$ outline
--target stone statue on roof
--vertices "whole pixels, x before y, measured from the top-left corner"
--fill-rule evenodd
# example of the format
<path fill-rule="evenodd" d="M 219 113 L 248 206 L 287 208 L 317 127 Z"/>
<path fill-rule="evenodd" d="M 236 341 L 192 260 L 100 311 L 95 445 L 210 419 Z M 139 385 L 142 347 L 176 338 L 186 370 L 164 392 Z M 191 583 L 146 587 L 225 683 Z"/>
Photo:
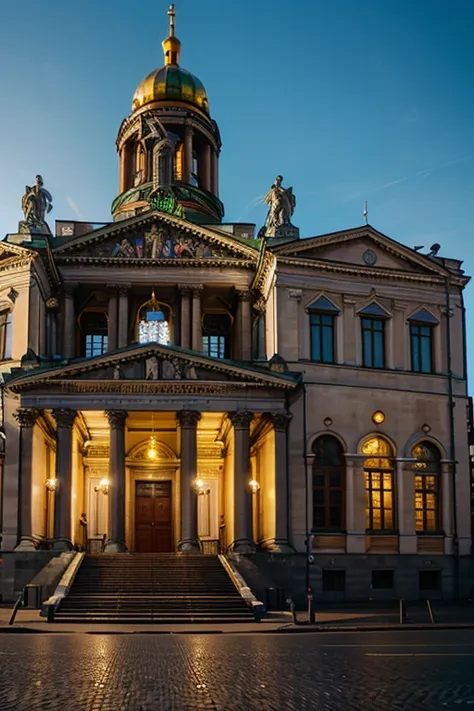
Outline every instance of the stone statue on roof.
<path fill-rule="evenodd" d="M 292 225 L 291 220 L 296 204 L 296 198 L 291 187 L 285 189 L 282 185 L 283 177 L 279 175 L 263 200 L 269 207 L 264 227 L 266 237 L 274 237 L 293 236 L 298 236 L 298 230 Z"/>
<path fill-rule="evenodd" d="M 44 187 L 42 176 L 37 175 L 35 185 L 31 187 L 26 185 L 21 205 L 24 215 L 24 219 L 20 224 L 20 233 L 51 234 L 50 229 L 45 220 L 46 215 L 52 210 L 52 196 Z"/>

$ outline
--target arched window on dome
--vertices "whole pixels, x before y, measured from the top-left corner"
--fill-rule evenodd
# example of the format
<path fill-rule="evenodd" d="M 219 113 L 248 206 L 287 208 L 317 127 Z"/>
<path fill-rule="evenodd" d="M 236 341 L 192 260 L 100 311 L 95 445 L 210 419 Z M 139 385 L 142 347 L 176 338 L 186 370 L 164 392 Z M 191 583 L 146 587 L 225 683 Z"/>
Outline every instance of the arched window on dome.
<path fill-rule="evenodd" d="M 164 345 L 170 344 L 170 332 L 171 308 L 166 304 L 158 302 L 153 291 L 152 298 L 140 306 L 137 313 L 136 326 L 136 336 L 139 343 L 146 343 L 155 342 Z"/>
<path fill-rule="evenodd" d="M 145 179 L 145 152 L 142 144 L 137 141 L 135 149 L 135 161 L 134 182 L 134 186 L 140 185 Z"/>
<path fill-rule="evenodd" d="M 342 531 L 344 527 L 344 518 L 345 462 L 343 448 L 338 439 L 330 435 L 324 435 L 319 437 L 313 442 L 312 449 L 314 456 L 312 472 L 313 488 L 313 530 L 320 531 Z"/>
<path fill-rule="evenodd" d="M 106 312 L 98 308 L 89 308 L 83 310 L 79 316 L 78 320 L 81 344 L 80 345 L 80 351 L 83 356 L 87 358 L 101 355 L 107 352 L 108 346 L 108 321 Z"/>
<path fill-rule="evenodd" d="M 415 473 L 415 510 L 416 532 L 421 533 L 431 533 L 440 531 L 439 491 L 440 473 L 440 464 L 441 458 L 439 450 L 431 442 L 423 441 L 415 445 L 412 450 L 412 455 L 416 460 L 412 466 Z"/>
<path fill-rule="evenodd" d="M 366 501 L 366 527 L 367 531 L 388 532 L 393 532 L 395 528 L 394 515 L 394 486 L 393 449 L 389 442 L 380 436 L 373 436 L 366 440 L 361 447 L 362 454 L 367 455 L 364 464 L 364 470 Z"/>
<path fill-rule="evenodd" d="M 190 184 L 199 187 L 199 165 L 197 153 L 193 150 L 192 161 L 192 166 L 190 178 Z"/>

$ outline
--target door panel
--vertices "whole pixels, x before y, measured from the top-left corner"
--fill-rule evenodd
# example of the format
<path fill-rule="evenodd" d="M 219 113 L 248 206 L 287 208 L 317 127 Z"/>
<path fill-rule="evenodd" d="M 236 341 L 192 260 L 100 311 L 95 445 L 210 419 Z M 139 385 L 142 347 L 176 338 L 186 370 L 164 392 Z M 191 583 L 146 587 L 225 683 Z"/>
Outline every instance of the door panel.
<path fill-rule="evenodd" d="M 144 553 L 161 552 L 173 552 L 171 482 L 146 482 L 136 481 L 135 527 L 135 551 Z"/>

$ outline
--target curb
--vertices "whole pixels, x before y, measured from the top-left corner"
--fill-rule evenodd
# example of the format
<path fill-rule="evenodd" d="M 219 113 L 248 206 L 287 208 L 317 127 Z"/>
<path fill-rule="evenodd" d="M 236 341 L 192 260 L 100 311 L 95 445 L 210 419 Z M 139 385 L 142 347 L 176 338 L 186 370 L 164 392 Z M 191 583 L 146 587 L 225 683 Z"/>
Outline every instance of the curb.
<path fill-rule="evenodd" d="M 274 629 L 237 630 L 227 631 L 222 629 L 218 630 L 160 630 L 158 626 L 156 630 L 142 630 L 138 629 L 132 630 L 88 630 L 84 631 L 78 630 L 51 629 L 45 625 L 45 629 L 41 629 L 24 626 L 0 626 L 0 634 L 76 634 L 101 635 L 209 635 L 276 634 L 293 634 L 346 633 L 354 632 L 356 633 L 386 631 L 401 632 L 435 630 L 461 630 L 474 629 L 474 623 L 427 623 L 413 624 L 408 623 L 401 625 L 396 624 L 388 625 L 372 625 L 354 626 L 318 625 L 284 626 Z"/>

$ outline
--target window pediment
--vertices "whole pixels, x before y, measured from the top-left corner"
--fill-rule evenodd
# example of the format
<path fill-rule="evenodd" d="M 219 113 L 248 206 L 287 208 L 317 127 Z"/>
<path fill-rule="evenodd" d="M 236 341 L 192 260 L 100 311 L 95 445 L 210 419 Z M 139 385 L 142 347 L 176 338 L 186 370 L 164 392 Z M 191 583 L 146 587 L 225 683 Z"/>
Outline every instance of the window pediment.
<path fill-rule="evenodd" d="M 359 312 L 360 315 L 367 316 L 382 318 L 390 318 L 391 315 L 376 302 L 372 302 L 365 307 L 361 310 Z"/>
<path fill-rule="evenodd" d="M 321 295 L 307 307 L 307 311 L 318 311 L 329 312 L 335 314 L 340 313 L 340 308 L 333 303 L 330 299 L 323 295 Z"/>
<path fill-rule="evenodd" d="M 408 319 L 409 322 L 416 322 L 425 324 L 430 325 L 436 325 L 439 323 L 438 319 L 426 309 L 422 308 L 415 313 L 411 315 Z"/>

